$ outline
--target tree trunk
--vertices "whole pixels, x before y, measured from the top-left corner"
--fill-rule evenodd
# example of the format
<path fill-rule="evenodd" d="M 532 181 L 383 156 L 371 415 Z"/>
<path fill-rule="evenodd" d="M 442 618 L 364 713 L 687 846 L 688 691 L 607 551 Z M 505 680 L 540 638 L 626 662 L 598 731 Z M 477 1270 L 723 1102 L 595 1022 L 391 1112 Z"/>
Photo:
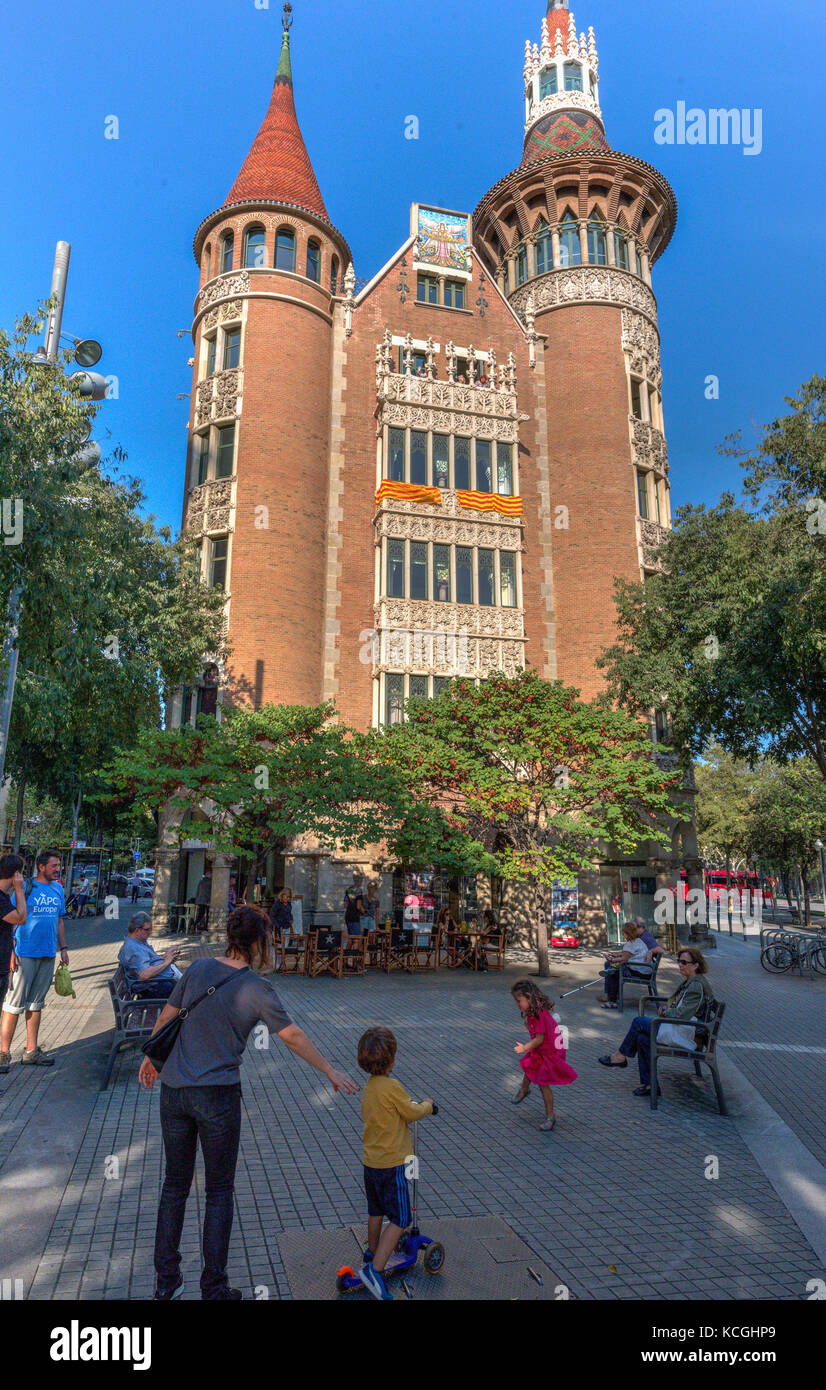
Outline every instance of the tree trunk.
<path fill-rule="evenodd" d="M 26 777 L 22 776 L 18 787 L 18 791 L 15 826 L 13 848 L 12 853 L 19 854 L 22 835 L 22 831 L 24 810 L 24 799 L 26 783 Z"/>
<path fill-rule="evenodd" d="M 539 904 L 535 915 L 536 925 L 538 968 L 539 977 L 545 979 L 550 977 L 550 966 L 548 924 L 548 913 L 545 909 L 545 896 L 536 889 L 535 894 L 535 901 Z"/>

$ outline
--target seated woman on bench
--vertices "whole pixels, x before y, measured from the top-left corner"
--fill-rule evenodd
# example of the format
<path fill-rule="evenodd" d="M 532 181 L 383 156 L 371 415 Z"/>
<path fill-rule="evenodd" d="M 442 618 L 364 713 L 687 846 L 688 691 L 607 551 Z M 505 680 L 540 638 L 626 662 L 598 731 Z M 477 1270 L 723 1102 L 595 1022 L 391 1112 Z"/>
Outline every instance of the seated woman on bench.
<path fill-rule="evenodd" d="M 626 943 L 624 950 L 609 953 L 606 957 L 605 994 L 602 1007 L 608 1009 L 616 1009 L 619 990 L 620 970 L 626 965 L 631 978 L 643 980 L 649 978 L 651 971 L 640 967 L 650 966 L 654 956 L 664 954 L 664 948 L 660 946 L 639 918 L 632 918 L 622 928 Z"/>
<path fill-rule="evenodd" d="M 657 1042 L 664 1047 L 677 1047 L 693 1053 L 697 1046 L 697 1033 L 691 1023 L 704 1021 L 708 1006 L 715 999 L 711 987 L 703 977 L 707 974 L 707 964 L 699 948 L 681 947 L 677 957 L 681 978 L 681 985 L 659 1009 L 659 1014 L 673 1016 L 676 1021 L 662 1025 L 657 1032 Z M 628 1058 L 637 1056 L 641 1085 L 632 1092 L 636 1096 L 647 1096 L 651 1094 L 650 1060 L 651 1050 L 651 1017 L 638 1015 L 633 1021 L 617 1052 L 598 1057 L 599 1064 L 608 1067 L 627 1067 Z"/>

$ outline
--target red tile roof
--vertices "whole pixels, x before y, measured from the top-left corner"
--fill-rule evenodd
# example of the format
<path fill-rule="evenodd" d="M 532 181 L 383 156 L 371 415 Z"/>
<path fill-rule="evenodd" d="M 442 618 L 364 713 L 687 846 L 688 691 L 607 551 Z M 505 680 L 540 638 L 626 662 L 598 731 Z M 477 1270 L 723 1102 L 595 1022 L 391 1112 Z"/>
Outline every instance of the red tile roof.
<path fill-rule="evenodd" d="M 246 201 L 274 201 L 288 203 L 305 209 L 329 221 L 327 212 L 299 126 L 295 110 L 288 35 L 285 31 L 281 54 L 269 109 L 242 168 L 231 189 L 224 206 Z"/>

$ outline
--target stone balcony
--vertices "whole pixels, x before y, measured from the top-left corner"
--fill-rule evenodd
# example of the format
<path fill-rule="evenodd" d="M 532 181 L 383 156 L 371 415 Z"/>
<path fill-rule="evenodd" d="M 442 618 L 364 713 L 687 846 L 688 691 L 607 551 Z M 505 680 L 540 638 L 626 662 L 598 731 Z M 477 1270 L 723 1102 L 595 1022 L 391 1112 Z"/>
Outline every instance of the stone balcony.
<path fill-rule="evenodd" d="M 192 489 L 187 500 L 185 526 L 187 530 L 196 534 L 226 534 L 230 527 L 231 515 L 232 479 L 220 479 L 205 482 Z"/>
<path fill-rule="evenodd" d="M 385 425 L 402 428 L 408 427 L 442 433 L 464 434 L 518 444 L 519 413 L 516 390 L 464 385 L 459 383 L 397 373 L 381 372 L 377 381 L 377 420 L 379 429 Z"/>
<path fill-rule="evenodd" d="M 657 558 L 657 551 L 667 540 L 670 534 L 669 529 L 655 522 L 637 517 L 638 542 L 642 553 L 643 566 L 647 569 L 663 569 L 663 562 Z"/>
<path fill-rule="evenodd" d="M 664 435 L 648 421 L 641 420 L 634 416 L 628 416 L 632 431 L 631 441 L 634 466 L 639 469 L 652 469 L 667 478 L 669 469 L 667 447 Z"/>

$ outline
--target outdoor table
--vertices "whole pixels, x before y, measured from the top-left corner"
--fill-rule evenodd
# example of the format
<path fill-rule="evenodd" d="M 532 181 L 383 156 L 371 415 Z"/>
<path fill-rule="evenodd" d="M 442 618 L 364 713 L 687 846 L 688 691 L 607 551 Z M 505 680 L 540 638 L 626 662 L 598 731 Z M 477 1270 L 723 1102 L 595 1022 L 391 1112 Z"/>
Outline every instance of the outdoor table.
<path fill-rule="evenodd" d="M 463 932 L 459 931 L 446 933 L 446 959 L 448 968 L 454 969 L 467 963 L 471 965 L 475 971 L 478 967 L 478 951 L 479 941 L 485 934 L 477 930 Z"/>

